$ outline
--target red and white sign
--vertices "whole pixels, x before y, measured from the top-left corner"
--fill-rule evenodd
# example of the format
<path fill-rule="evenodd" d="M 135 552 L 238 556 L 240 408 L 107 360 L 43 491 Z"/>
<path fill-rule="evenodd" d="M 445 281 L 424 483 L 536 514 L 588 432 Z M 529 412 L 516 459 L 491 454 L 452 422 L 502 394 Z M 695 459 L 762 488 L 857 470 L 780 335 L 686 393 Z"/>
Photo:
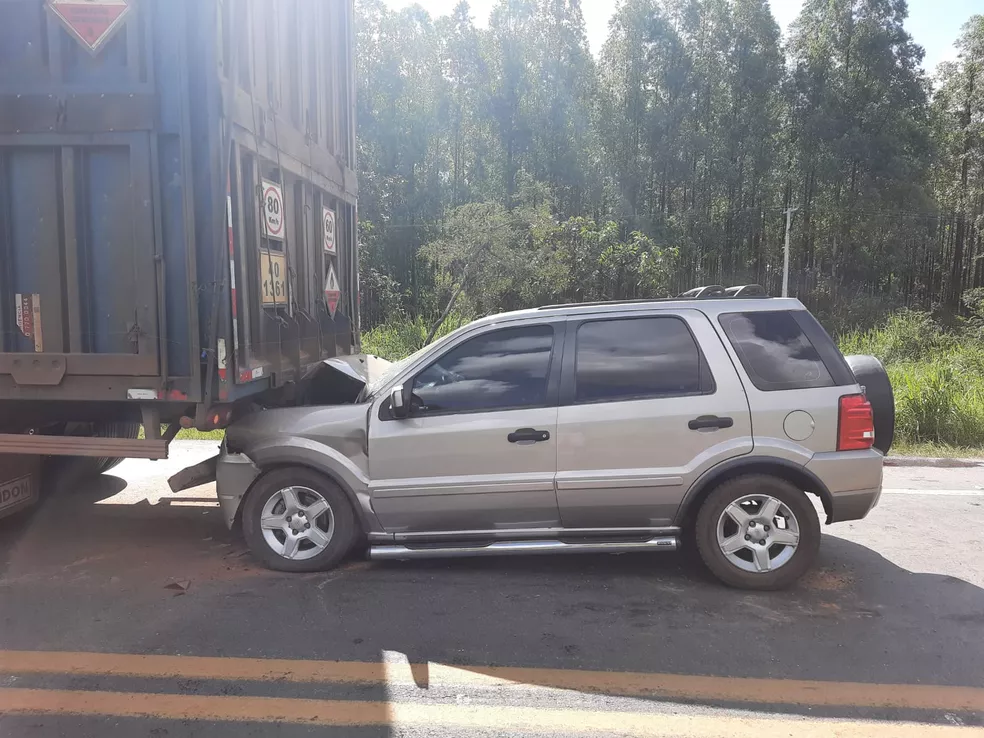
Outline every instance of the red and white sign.
<path fill-rule="evenodd" d="M 50 10 L 73 36 L 78 40 L 92 53 L 97 53 L 122 25 L 130 9 L 131 0 L 48 0 L 48 6 Z"/>
<path fill-rule="evenodd" d="M 334 318 L 341 296 L 340 286 L 335 272 L 334 265 L 329 262 L 327 275 L 324 293 L 327 306 L 331 317 Z"/>
<path fill-rule="evenodd" d="M 264 232 L 268 238 L 284 241 L 286 218 L 282 186 L 277 183 L 263 180 L 262 184 L 263 194 Z"/>
<path fill-rule="evenodd" d="M 15 297 L 15 308 L 16 324 L 24 337 L 33 339 L 35 352 L 43 352 L 43 336 L 42 332 L 40 294 L 25 294 L 17 293 Z"/>
<path fill-rule="evenodd" d="M 336 216 L 334 211 L 328 208 L 323 208 L 323 216 L 324 250 L 327 254 L 337 255 L 336 236 Z"/>

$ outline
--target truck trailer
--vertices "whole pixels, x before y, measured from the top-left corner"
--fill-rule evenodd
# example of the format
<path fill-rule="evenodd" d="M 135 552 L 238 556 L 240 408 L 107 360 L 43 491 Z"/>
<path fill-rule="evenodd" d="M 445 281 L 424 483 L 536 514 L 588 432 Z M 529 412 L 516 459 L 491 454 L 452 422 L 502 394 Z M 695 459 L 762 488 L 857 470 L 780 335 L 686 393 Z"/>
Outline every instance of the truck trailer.
<path fill-rule="evenodd" d="M 0 55 L 0 516 L 30 504 L 37 495 L 36 466 L 48 457 L 77 457 L 89 472 L 102 472 L 124 458 L 163 459 L 180 428 L 217 429 L 252 408 L 301 402 L 298 387 L 323 361 L 359 350 L 353 0 L 2 0 Z"/>

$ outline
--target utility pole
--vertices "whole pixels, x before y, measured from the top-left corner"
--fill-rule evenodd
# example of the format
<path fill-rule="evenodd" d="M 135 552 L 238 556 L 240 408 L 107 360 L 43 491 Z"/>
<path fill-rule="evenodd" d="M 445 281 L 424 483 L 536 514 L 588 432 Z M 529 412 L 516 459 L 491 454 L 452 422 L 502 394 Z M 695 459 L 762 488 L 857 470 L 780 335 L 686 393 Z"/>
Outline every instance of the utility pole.
<path fill-rule="evenodd" d="M 790 207 L 784 211 L 786 215 L 785 246 L 784 251 L 784 260 L 782 290 L 782 297 L 788 297 L 788 284 L 789 270 L 790 248 L 790 232 L 791 228 L 792 214 L 798 210 L 798 207 Z"/>

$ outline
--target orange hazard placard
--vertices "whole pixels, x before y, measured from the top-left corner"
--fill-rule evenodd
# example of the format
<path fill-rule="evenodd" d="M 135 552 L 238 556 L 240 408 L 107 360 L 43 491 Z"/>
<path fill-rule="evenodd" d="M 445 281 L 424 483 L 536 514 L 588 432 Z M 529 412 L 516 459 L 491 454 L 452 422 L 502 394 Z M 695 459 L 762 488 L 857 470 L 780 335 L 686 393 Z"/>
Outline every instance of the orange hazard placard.
<path fill-rule="evenodd" d="M 107 42 L 123 23 L 131 5 L 131 0 L 47 0 L 48 7 L 72 35 L 76 37 L 90 52 L 95 53 Z"/>

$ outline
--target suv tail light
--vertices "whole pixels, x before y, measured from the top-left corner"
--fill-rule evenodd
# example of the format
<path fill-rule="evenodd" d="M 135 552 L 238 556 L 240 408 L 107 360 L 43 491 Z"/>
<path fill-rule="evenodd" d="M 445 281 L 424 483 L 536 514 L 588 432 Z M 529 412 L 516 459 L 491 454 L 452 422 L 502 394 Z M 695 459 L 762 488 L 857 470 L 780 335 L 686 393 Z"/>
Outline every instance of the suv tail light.
<path fill-rule="evenodd" d="M 863 394 L 841 396 L 839 403 L 838 436 L 837 451 L 857 450 L 870 449 L 874 444 L 874 435 L 873 413 L 871 404 Z"/>

